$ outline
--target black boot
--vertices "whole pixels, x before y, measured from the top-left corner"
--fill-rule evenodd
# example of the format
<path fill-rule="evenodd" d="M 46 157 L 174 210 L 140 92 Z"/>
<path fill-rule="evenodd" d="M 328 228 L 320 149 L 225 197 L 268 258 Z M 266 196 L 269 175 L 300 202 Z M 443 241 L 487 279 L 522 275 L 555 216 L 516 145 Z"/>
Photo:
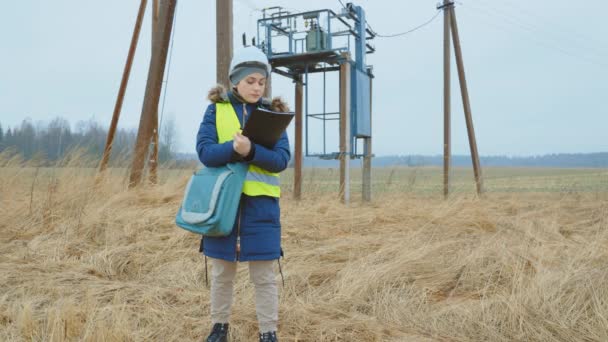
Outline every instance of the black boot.
<path fill-rule="evenodd" d="M 271 331 L 273 332 L 260 333 L 259 336 L 259 341 L 262 342 L 278 342 L 276 331 Z"/>
<path fill-rule="evenodd" d="M 228 334 L 229 324 L 227 323 L 215 323 L 213 326 L 212 330 L 206 341 L 207 342 L 227 342 L 228 340 Z"/>

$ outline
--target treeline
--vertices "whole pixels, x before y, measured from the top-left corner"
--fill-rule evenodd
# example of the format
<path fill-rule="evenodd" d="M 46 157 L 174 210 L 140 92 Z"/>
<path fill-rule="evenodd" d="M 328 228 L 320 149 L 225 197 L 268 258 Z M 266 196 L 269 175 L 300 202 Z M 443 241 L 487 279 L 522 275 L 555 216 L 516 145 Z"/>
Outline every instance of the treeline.
<path fill-rule="evenodd" d="M 584 153 L 568 154 L 564 153 L 533 156 L 480 156 L 480 163 L 482 167 L 547 167 L 566 168 L 570 167 L 575 168 L 608 168 L 608 152 L 600 152 L 596 153 Z M 404 156 L 377 156 L 372 159 L 372 165 L 375 167 L 385 167 L 404 166 L 408 167 L 443 166 L 443 155 L 406 155 Z M 305 167 L 338 167 L 340 163 L 336 160 L 324 160 L 312 157 L 305 157 L 303 162 Z M 451 159 L 451 165 L 455 167 L 472 167 L 471 157 L 464 155 L 453 155 Z M 361 159 L 351 160 L 351 167 L 361 167 Z M 289 164 L 293 167 L 293 159 Z M 190 158 L 197 158 L 193 154 Z"/>
<path fill-rule="evenodd" d="M 608 152 L 597 152 L 599 153 L 555 154 L 550 154 L 535 156 L 480 156 L 480 162 L 481 166 L 486 167 L 532 167 L 579 168 L 608 168 Z M 408 167 L 443 166 L 443 155 L 406 155 L 404 156 L 375 156 L 372 160 L 372 167 L 388 167 L 403 166 Z M 330 168 L 339 167 L 339 160 L 326 160 L 315 157 L 303 157 L 303 165 L 306 167 L 313 167 Z M 472 167 L 471 157 L 464 155 L 453 155 L 451 161 L 451 165 L 455 167 Z M 178 153 L 174 156 L 181 161 L 194 161 L 198 160 L 196 154 L 188 153 Z M 361 159 L 355 159 L 350 162 L 351 167 L 361 167 Z M 294 167 L 294 158 L 289 162 L 289 167 Z"/>
<path fill-rule="evenodd" d="M 535 156 L 480 156 L 480 165 L 488 167 L 577 167 L 604 168 L 608 167 L 608 152 L 600 152 L 598 153 L 573 153 L 569 154 L 565 153 L 548 154 Z M 443 155 L 428 156 L 415 155 L 409 156 L 389 156 L 376 158 L 373 165 L 380 166 L 403 165 L 408 166 L 438 166 L 443 165 Z M 467 167 L 472 167 L 472 161 L 470 156 L 462 155 L 454 155 L 451 159 L 451 165 L 458 167 L 462 166 Z"/>
<path fill-rule="evenodd" d="M 108 132 L 108 128 L 103 126 L 94 120 L 80 121 L 73 126 L 64 118 L 58 117 L 47 123 L 43 122 L 33 123 L 31 119 L 24 119 L 19 126 L 11 127 L 4 127 L 0 121 L 0 152 L 9 149 L 21 155 L 26 161 L 36 157 L 46 162 L 53 162 L 61 159 L 76 149 L 83 151 L 85 155 L 91 157 L 95 160 L 100 160 L 104 150 Z M 114 137 L 110 162 L 111 165 L 123 164 L 131 159 L 137 134 L 136 129 L 126 129 L 118 128 Z M 159 140 L 159 163 L 165 162 L 173 159 L 175 152 L 175 127 L 174 120 L 170 119 L 163 123 Z"/>

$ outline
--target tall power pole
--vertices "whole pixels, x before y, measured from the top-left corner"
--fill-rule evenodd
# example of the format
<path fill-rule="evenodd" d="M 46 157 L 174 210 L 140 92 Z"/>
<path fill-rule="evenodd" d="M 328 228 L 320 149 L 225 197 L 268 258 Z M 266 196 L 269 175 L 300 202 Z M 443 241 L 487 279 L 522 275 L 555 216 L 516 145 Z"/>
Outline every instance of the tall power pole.
<path fill-rule="evenodd" d="M 362 197 L 363 201 L 367 202 L 371 202 L 371 197 L 372 189 L 371 185 L 372 179 L 372 141 L 371 137 L 366 137 L 368 138 L 364 138 L 364 154 L 362 166 Z M 369 80 L 370 84 L 369 90 L 370 106 L 370 118 L 373 112 L 372 107 L 372 101 L 373 78 L 370 76 Z M 371 126 L 372 122 L 370 119 L 370 133 L 371 131 Z"/>
<path fill-rule="evenodd" d="M 444 169 L 443 182 L 444 188 L 443 192 L 445 197 L 447 198 L 449 191 L 450 181 L 449 183 L 451 160 L 451 99 L 450 56 L 450 11 L 445 10 L 445 6 L 449 6 L 451 0 L 444 0 L 443 4 L 444 8 L 444 27 L 443 46 L 444 80 L 444 163 Z"/>
<path fill-rule="evenodd" d="M 157 184 L 158 151 L 159 135 L 158 128 L 158 106 L 153 114 L 151 119 L 153 124 L 152 131 L 152 142 L 151 140 L 152 148 L 151 155 L 149 161 L 149 174 L 151 184 Z M 160 37 L 161 29 L 159 23 L 159 0 L 152 0 L 152 19 L 151 21 L 152 25 L 151 29 L 152 35 L 152 45 L 151 43 L 152 53 L 157 49 L 159 44 L 161 44 L 161 35 Z"/>
<path fill-rule="evenodd" d="M 301 199 L 303 158 L 302 144 L 303 112 L 303 84 L 302 77 L 298 76 L 295 81 L 295 131 L 294 160 L 294 197 L 297 201 Z"/>
<path fill-rule="evenodd" d="M 483 188 L 481 170 L 478 153 L 471 111 L 468 89 L 466 81 L 464 66 L 456 17 L 453 3 L 449 8 L 450 17 L 453 41 L 457 65 L 462 98 L 470 149 L 473 166 L 477 192 L 479 194 L 483 193 Z"/>
<path fill-rule="evenodd" d="M 103 155 L 98 172 L 102 173 L 107 168 L 107 164 L 110 156 L 114 137 L 121 111 L 125 93 L 129 78 L 137 45 L 147 2 L 147 0 L 141 0 L 128 54 L 127 61 L 126 61 L 120 86 L 115 105 L 112 119 L 108 133 Z"/>
<path fill-rule="evenodd" d="M 153 52 L 151 57 L 147 83 L 142 111 L 134 153 L 129 182 L 129 187 L 134 187 L 140 183 L 148 153 L 150 143 L 153 137 L 154 131 L 157 126 L 156 118 L 157 118 L 158 107 L 166 63 L 174 16 L 177 0 L 160 0 L 158 26 L 159 33 L 158 34 L 159 40 L 157 45 L 153 47 Z"/>
<path fill-rule="evenodd" d="M 228 76 L 230 63 L 233 53 L 233 0 L 216 0 L 216 80 L 218 84 L 221 84 L 228 88 L 230 87 L 230 82 Z"/>
<path fill-rule="evenodd" d="M 440 7 L 444 12 L 444 35 L 443 39 L 444 55 L 444 196 L 447 197 L 449 193 L 449 179 L 451 154 L 450 111 L 450 35 L 453 42 L 457 66 L 467 130 L 474 172 L 477 193 L 482 194 L 483 188 L 481 170 L 472 118 L 470 102 L 464 68 L 464 64 L 455 13 L 453 0 L 444 0 Z"/>
<path fill-rule="evenodd" d="M 340 136 L 339 145 L 340 177 L 340 197 L 343 203 L 350 204 L 350 177 L 351 135 L 350 127 L 351 99 L 351 65 L 346 62 L 340 65 L 339 87 L 340 91 L 340 100 L 339 132 Z M 343 53 L 343 57 L 348 61 L 350 58 L 350 53 Z"/>

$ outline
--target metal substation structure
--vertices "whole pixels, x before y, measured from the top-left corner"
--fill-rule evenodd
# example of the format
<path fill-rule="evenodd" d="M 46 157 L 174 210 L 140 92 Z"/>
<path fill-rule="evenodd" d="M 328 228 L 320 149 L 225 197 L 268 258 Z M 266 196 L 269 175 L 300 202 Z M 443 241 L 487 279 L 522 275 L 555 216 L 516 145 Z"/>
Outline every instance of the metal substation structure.
<path fill-rule="evenodd" d="M 293 191 L 295 199 L 301 199 L 303 155 L 340 160 L 340 196 L 345 203 L 350 202 L 350 159 L 362 158 L 362 197 L 364 201 L 371 201 L 372 121 L 372 92 L 373 68 L 366 64 L 366 55 L 376 51 L 369 42 L 377 36 L 367 25 L 364 9 L 349 2 L 339 13 L 326 9 L 291 14 L 280 7 L 273 7 L 263 10 L 263 17 L 257 21 L 257 37 L 251 42 L 266 53 L 275 73 L 292 79 L 295 84 L 295 114 L 294 178 Z M 147 160 L 151 183 L 156 183 L 158 150 L 158 108 L 172 32 L 177 0 L 152 0 L 152 51 L 144 99 L 129 180 L 129 187 L 134 187 L 141 183 Z M 448 197 L 450 181 L 451 142 L 450 37 L 453 41 L 476 186 L 478 195 L 484 191 L 460 42 L 453 0 L 444 0 L 437 8 L 444 11 L 444 34 L 443 39 L 444 55 L 444 196 Z M 233 51 L 233 0 L 216 0 L 216 40 L 217 82 L 229 87 L 228 70 Z M 106 170 L 145 11 L 148 0 L 140 0 L 140 5 L 103 155 L 99 168 L 100 175 Z M 309 114 L 309 75 L 323 73 L 323 112 Z M 330 72 L 339 72 L 339 112 L 326 112 L 326 74 Z M 311 153 L 309 149 L 310 132 L 309 123 L 312 119 L 322 121 L 323 152 Z M 328 134 L 326 127 L 329 121 L 339 121 L 339 148 L 337 152 L 328 152 L 326 142 Z M 272 80 L 269 76 L 266 97 L 271 94 Z M 307 143 L 303 147 L 304 135 Z M 362 141 L 362 151 L 358 146 Z"/>
<path fill-rule="evenodd" d="M 371 168 L 372 148 L 371 120 L 373 68 L 366 64 L 366 55 L 374 52 L 375 48 L 368 43 L 376 36 L 368 29 L 363 8 L 349 3 L 339 13 L 326 9 L 295 13 L 291 13 L 280 7 L 272 7 L 263 10 L 263 17 L 257 21 L 257 37 L 251 42 L 267 54 L 274 73 L 291 79 L 295 84 L 295 121 L 294 174 L 293 193 L 296 200 L 301 198 L 302 182 L 303 156 L 327 159 L 338 159 L 340 163 L 340 177 L 339 190 L 341 199 L 345 203 L 350 202 L 350 159 L 362 158 L 362 197 L 364 201 L 371 201 Z M 323 73 L 323 82 L 322 112 L 309 113 L 309 97 L 310 74 Z M 327 112 L 327 75 L 331 72 L 339 72 L 339 112 Z M 312 131 L 309 124 L 313 119 L 322 122 L 322 152 L 312 153 L 309 148 Z M 331 121 L 339 121 L 339 151 L 328 152 L 327 143 L 328 132 L 327 125 Z M 358 142 L 362 142 L 362 151 L 358 147 Z"/>
<path fill-rule="evenodd" d="M 265 9 L 263 18 L 258 21 L 258 45 L 267 55 L 275 73 L 293 79 L 295 87 L 294 197 L 300 200 L 302 190 L 303 128 L 306 128 L 306 156 L 340 160 L 340 196 L 346 204 L 350 199 L 350 159 L 363 158 L 363 200 L 371 200 L 371 127 L 372 67 L 365 64 L 365 55 L 376 50 L 367 42 L 375 37 L 366 27 L 365 14 L 362 8 L 349 3 L 340 14 L 328 9 L 291 14 L 278 7 Z M 150 182 L 157 183 L 158 131 L 158 109 L 177 0 L 152 0 L 152 52 L 144 100 L 129 179 L 129 187 L 135 187 L 141 183 L 147 160 L 149 168 Z M 232 0 L 216 0 L 216 38 L 217 82 L 228 87 L 228 69 L 233 50 L 233 7 Z M 323 112 L 310 114 L 308 110 L 309 75 L 315 73 L 325 73 L 339 71 L 340 81 L 339 112 L 326 113 L 326 78 L 323 82 Z M 130 46 L 99 171 L 102 175 L 107 167 L 117 124 L 120 114 L 147 2 L 147 0 L 141 0 Z M 308 122 L 314 119 L 323 121 L 323 153 L 309 153 L 309 142 L 310 132 Z M 339 151 L 328 153 L 325 144 L 327 136 L 326 122 L 339 120 Z M 271 94 L 272 78 L 269 78 L 266 96 Z M 363 151 L 358 151 L 357 143 L 361 139 L 363 143 Z M 298 30 L 297 20 L 304 24 L 304 29 Z"/>

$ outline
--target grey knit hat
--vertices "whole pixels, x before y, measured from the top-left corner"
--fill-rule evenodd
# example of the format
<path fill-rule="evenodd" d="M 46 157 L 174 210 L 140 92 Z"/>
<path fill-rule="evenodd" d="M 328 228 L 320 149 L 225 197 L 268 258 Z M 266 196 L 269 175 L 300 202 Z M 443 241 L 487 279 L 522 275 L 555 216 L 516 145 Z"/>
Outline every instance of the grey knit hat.
<path fill-rule="evenodd" d="M 256 73 L 261 73 L 264 77 L 268 77 L 267 70 L 265 66 L 257 63 L 244 63 L 239 65 L 232 70 L 229 75 L 230 81 L 234 86 L 243 79 L 249 75 Z"/>
<path fill-rule="evenodd" d="M 248 46 L 236 51 L 231 61 L 229 75 L 230 82 L 234 85 L 249 75 L 255 73 L 259 73 L 268 78 L 271 71 L 271 68 L 266 55 L 262 50 L 254 46 Z"/>

